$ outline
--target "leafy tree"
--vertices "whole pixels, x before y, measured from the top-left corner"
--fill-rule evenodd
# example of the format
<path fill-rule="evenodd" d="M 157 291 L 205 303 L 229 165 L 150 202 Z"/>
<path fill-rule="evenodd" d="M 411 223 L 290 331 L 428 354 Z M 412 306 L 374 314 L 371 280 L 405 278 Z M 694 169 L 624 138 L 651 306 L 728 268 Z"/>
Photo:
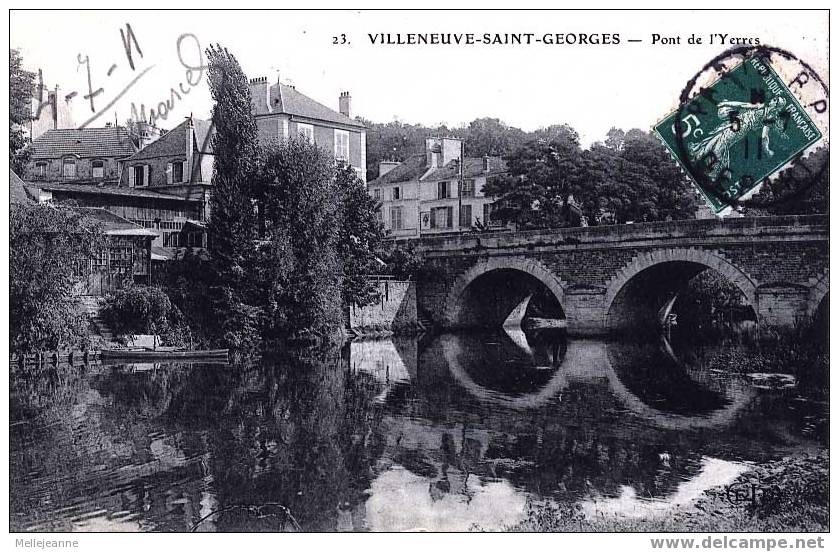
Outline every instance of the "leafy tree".
<path fill-rule="evenodd" d="M 13 204 L 10 208 L 10 252 L 9 256 L 10 334 L 11 350 L 24 353 L 40 350 L 52 350 L 84 344 L 87 334 L 87 320 L 80 312 L 75 287 L 82 282 L 88 260 L 104 244 L 100 225 L 71 206 Z"/>
<path fill-rule="evenodd" d="M 511 154 L 527 141 L 527 134 L 520 129 L 509 126 L 499 119 L 486 117 L 473 120 L 465 130 L 465 154 L 472 157 L 493 156 L 506 156 Z"/>
<path fill-rule="evenodd" d="M 774 178 L 763 184 L 754 202 L 744 201 L 748 213 L 755 216 L 766 215 L 823 214 L 829 212 L 829 146 L 822 146 L 807 157 L 799 161 L 793 166 L 782 171 Z"/>
<path fill-rule="evenodd" d="M 9 70 L 10 74 L 9 89 L 9 140 L 10 166 L 16 173 L 21 174 L 28 160 L 29 153 L 26 147 L 30 143 L 23 130 L 23 125 L 32 119 L 31 106 L 34 89 L 34 74 L 22 68 L 22 59 L 18 50 L 10 49 L 9 54 Z"/>
<path fill-rule="evenodd" d="M 507 159 L 509 175 L 490 180 L 484 188 L 486 194 L 497 197 L 498 210 L 494 214 L 502 220 L 516 222 L 519 228 L 560 227 L 573 225 L 574 221 L 569 204 L 571 197 L 580 192 L 582 153 L 577 132 L 566 125 L 558 125 L 539 131 L 540 137 L 528 142 Z"/>
<path fill-rule="evenodd" d="M 381 246 L 385 233 L 384 226 L 376 215 L 378 204 L 370 195 L 352 167 L 342 163 L 338 166 L 335 179 L 337 187 L 341 194 L 340 201 L 343 213 L 339 229 L 338 254 L 343 266 L 343 299 L 345 305 L 357 304 L 361 305 L 368 304 L 375 296 L 375 287 L 370 281 L 368 276 L 377 272 L 380 266 L 380 262 L 375 253 Z"/>
<path fill-rule="evenodd" d="M 422 257 L 416 250 L 415 246 L 411 243 L 403 244 L 391 241 L 383 243 L 378 255 L 384 264 L 380 266 L 379 273 L 389 275 L 401 280 L 409 280 L 414 279 L 426 270 L 427 266 Z"/>
<path fill-rule="evenodd" d="M 210 292 L 218 322 L 226 326 L 217 328 L 217 335 L 230 344 L 245 346 L 254 342 L 257 336 L 242 334 L 251 326 L 233 314 L 241 314 L 247 322 L 259 315 L 259 308 L 252 303 L 254 292 L 248 275 L 253 269 L 254 242 L 257 236 L 257 220 L 253 202 L 252 182 L 257 171 L 258 152 L 257 129 L 251 110 L 250 92 L 247 79 L 235 57 L 225 49 L 217 45 L 207 49 L 208 67 L 207 75 L 213 100 L 212 121 L 215 131 L 213 142 L 215 167 L 212 180 L 211 215 L 208 225 L 210 264 L 214 279 Z"/>
<path fill-rule="evenodd" d="M 342 296 L 342 267 L 338 252 L 339 228 L 342 221 L 342 193 L 336 182 L 334 161 L 329 153 L 305 139 L 294 139 L 265 146 L 258 182 L 259 186 L 257 198 L 265 236 L 260 247 L 260 287 L 266 311 L 266 335 L 272 337 L 302 329 L 324 332 L 341 322 L 341 301 L 335 299 Z"/>
<path fill-rule="evenodd" d="M 168 332 L 173 328 L 175 320 L 179 317 L 179 313 L 164 290 L 155 286 L 132 285 L 107 296 L 102 312 L 102 316 L 110 326 L 119 334 L 151 334 L 155 335 Z"/>
<path fill-rule="evenodd" d="M 590 224 L 604 224 L 685 219 L 693 217 L 698 202 L 695 192 L 661 143 L 650 133 L 636 129 L 627 132 L 613 128 L 609 132 L 604 143 L 596 143 L 583 153 L 583 163 L 578 199 L 583 206 L 584 213 Z"/>

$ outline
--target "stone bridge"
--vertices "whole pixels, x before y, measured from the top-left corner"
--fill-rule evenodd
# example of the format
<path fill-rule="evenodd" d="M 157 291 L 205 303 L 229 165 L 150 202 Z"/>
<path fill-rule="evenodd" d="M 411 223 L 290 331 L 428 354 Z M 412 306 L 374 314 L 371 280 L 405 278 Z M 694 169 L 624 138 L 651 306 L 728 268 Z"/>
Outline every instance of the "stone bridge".
<path fill-rule="evenodd" d="M 417 280 L 417 296 L 420 313 L 444 328 L 499 326 L 516 305 L 529 294 L 537 298 L 541 316 L 566 319 L 570 335 L 598 335 L 618 330 L 656 325 L 659 310 L 699 272 L 712 268 L 738 287 L 760 326 L 788 326 L 814 315 L 820 307 L 826 308 L 829 283 L 829 225 L 827 215 L 809 215 L 695 220 L 536 231 L 486 233 L 428 237 L 414 242 L 426 260 L 427 272 Z"/>

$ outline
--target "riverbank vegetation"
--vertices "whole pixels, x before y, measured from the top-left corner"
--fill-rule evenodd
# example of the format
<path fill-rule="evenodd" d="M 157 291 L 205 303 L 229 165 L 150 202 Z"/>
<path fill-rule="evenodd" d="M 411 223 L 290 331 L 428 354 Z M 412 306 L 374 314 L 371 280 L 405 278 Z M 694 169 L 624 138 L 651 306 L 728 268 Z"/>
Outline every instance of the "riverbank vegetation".
<path fill-rule="evenodd" d="M 85 348 L 88 341 L 87 317 L 81 312 L 80 299 L 76 293 L 76 287 L 82 283 L 85 273 L 80 263 L 92 257 L 103 244 L 103 236 L 99 224 L 72 205 L 53 206 L 34 204 L 14 204 L 10 206 L 9 269 L 10 350 L 18 354 L 46 350 L 56 350 L 74 347 Z"/>
<path fill-rule="evenodd" d="M 209 261 L 190 256 L 171 269 L 166 289 L 189 323 L 201 329 L 197 341 L 240 349 L 257 348 L 262 344 L 290 338 L 328 340 L 342 335 L 344 304 L 365 304 L 375 299 L 374 289 L 367 276 L 378 271 L 377 251 L 382 248 L 384 228 L 376 216 L 376 204 L 353 169 L 303 137 L 261 145 L 258 141 L 247 80 L 235 56 L 219 46 L 207 49 L 209 83 L 214 102 L 213 110 L 215 166 L 208 237 Z"/>
<path fill-rule="evenodd" d="M 603 516 L 587 517 L 577 503 L 531 503 L 522 521 L 507 528 L 508 531 L 531 532 L 819 532 L 829 530 L 829 497 L 828 492 L 829 456 L 826 450 L 817 454 L 786 458 L 757 465 L 725 487 L 715 487 L 706 491 L 701 498 L 689 505 L 678 508 L 663 515 L 640 519 Z M 753 484 L 757 490 L 754 500 L 732 500 L 728 489 L 751 489 Z"/>

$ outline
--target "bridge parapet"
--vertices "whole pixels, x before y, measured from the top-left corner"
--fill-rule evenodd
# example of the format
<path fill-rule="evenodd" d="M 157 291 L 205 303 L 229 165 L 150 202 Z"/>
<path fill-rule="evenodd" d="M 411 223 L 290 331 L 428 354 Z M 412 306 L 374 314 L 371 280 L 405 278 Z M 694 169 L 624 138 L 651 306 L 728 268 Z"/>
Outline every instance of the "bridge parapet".
<path fill-rule="evenodd" d="M 651 246 L 674 242 L 684 245 L 712 243 L 755 241 L 786 241 L 804 239 L 827 239 L 829 231 L 829 217 L 825 215 L 796 215 L 790 216 L 749 217 L 720 219 L 702 219 L 558 229 L 455 234 L 442 236 L 423 237 L 414 241 L 420 251 L 431 257 L 447 256 L 454 252 L 475 252 L 483 249 L 500 251 L 519 248 L 531 250 L 538 248 L 577 248 L 590 246 L 615 247 L 628 247 Z"/>

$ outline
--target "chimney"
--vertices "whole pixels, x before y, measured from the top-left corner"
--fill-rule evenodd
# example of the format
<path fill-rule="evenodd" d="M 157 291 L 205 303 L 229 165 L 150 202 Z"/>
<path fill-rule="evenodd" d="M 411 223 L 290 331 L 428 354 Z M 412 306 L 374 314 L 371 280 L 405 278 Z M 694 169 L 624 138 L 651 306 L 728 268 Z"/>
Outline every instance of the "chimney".
<path fill-rule="evenodd" d="M 426 146 L 427 166 L 431 168 L 438 168 L 442 166 L 442 153 L 443 151 L 441 141 L 437 138 L 426 138 Z"/>
<path fill-rule="evenodd" d="M 386 174 L 401 164 L 396 161 L 379 161 L 379 171 L 378 176 L 380 177 Z"/>
<path fill-rule="evenodd" d="M 345 91 L 340 93 L 339 100 L 339 112 L 347 117 L 351 117 L 351 97 L 349 91 Z"/>
<path fill-rule="evenodd" d="M 256 114 L 271 113 L 270 98 L 270 89 L 267 81 L 267 77 L 260 77 L 249 80 L 249 85 L 253 109 Z"/>

